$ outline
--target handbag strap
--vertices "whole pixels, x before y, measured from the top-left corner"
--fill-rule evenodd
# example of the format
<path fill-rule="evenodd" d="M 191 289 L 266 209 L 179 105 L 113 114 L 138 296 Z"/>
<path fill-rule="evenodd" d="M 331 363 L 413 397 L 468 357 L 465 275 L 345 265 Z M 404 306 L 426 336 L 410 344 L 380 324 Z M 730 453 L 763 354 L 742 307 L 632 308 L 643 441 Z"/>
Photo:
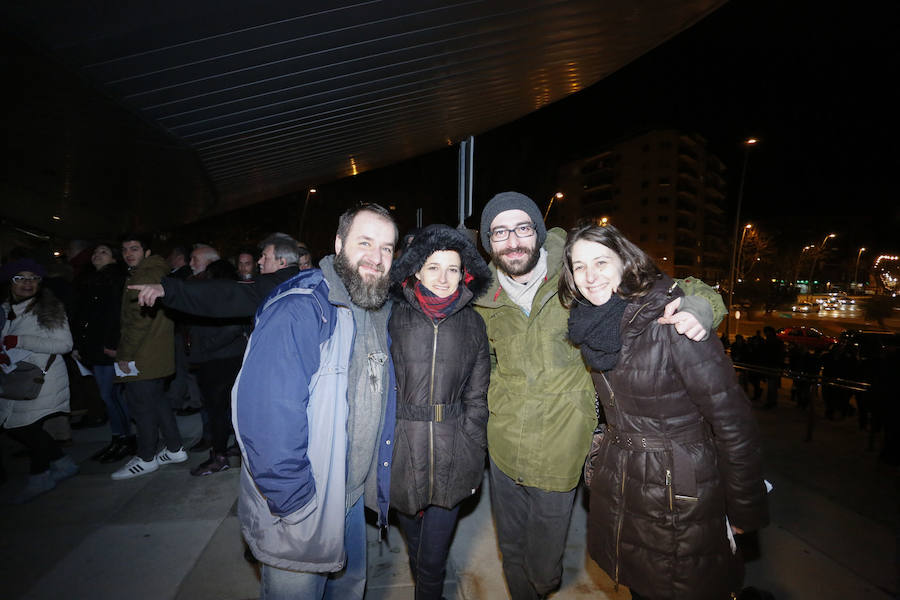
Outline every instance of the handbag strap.
<path fill-rule="evenodd" d="M 55 354 L 51 354 L 43 370 L 43 371 L 45 375 L 54 361 L 57 355 Z"/>

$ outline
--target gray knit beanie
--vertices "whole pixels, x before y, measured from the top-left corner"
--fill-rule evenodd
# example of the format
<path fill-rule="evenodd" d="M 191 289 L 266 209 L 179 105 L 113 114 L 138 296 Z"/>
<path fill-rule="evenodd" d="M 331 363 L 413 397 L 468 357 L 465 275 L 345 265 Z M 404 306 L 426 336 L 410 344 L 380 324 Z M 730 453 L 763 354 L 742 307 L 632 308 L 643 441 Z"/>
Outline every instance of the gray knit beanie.
<path fill-rule="evenodd" d="M 511 210 L 521 210 L 527 213 L 535 225 L 537 238 L 537 248 L 541 248 L 546 238 L 547 232 L 541 213 L 534 201 L 525 195 L 517 192 L 510 191 L 497 194 L 487 203 L 482 212 L 480 233 L 483 246 L 487 252 L 491 253 L 490 229 L 491 224 L 498 214 Z"/>

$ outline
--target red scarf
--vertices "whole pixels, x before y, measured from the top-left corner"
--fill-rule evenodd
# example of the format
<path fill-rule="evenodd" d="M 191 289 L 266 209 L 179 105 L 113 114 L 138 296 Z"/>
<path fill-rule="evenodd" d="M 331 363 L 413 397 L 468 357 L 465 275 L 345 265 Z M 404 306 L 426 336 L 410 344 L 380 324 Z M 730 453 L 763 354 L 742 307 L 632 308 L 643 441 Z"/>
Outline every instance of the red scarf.
<path fill-rule="evenodd" d="M 414 288 L 414 292 L 417 300 L 424 313 L 433 320 L 436 321 L 447 317 L 452 311 L 460 297 L 460 288 L 458 287 L 453 294 L 447 297 L 443 298 L 437 296 L 426 287 L 422 285 L 420 281 L 416 281 Z"/>

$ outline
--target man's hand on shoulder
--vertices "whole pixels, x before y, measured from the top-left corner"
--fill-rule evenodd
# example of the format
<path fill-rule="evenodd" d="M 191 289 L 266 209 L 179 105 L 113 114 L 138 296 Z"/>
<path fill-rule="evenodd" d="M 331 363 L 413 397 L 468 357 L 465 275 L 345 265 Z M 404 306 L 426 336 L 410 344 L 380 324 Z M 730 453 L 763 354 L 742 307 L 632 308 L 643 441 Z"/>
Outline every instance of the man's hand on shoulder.
<path fill-rule="evenodd" d="M 165 290 L 161 284 L 136 284 L 134 285 L 128 285 L 128 289 L 138 291 L 138 302 L 140 306 L 152 306 L 158 298 L 165 296 Z"/>
<path fill-rule="evenodd" d="M 707 335 L 707 331 L 699 322 L 695 316 L 687 312 L 676 312 L 681 304 L 681 298 L 677 298 L 666 305 L 663 316 L 658 319 L 659 324 L 670 324 L 675 326 L 676 332 L 685 336 L 694 341 L 701 341 L 705 339 Z"/>

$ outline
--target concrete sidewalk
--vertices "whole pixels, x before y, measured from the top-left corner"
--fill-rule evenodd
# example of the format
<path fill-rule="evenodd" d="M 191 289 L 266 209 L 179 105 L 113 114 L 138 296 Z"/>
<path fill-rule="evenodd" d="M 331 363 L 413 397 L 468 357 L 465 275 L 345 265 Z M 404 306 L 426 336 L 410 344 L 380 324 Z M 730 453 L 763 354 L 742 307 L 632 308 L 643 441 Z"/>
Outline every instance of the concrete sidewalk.
<path fill-rule="evenodd" d="M 235 509 L 239 472 L 237 468 L 205 478 L 190 477 L 189 468 L 206 457 L 195 453 L 188 463 L 168 466 L 155 473 L 133 480 L 113 482 L 108 475 L 120 465 L 98 465 L 87 458 L 107 441 L 105 428 L 72 432 L 76 443 L 68 449 L 83 471 L 41 498 L 22 506 L 4 505 L 0 514 L 2 599 L 179 600 L 245 600 L 258 598 L 258 571 L 245 561 Z M 898 594 L 897 543 L 900 471 L 877 462 L 875 453 L 866 451 L 867 438 L 853 420 L 817 422 L 812 443 L 803 443 L 807 416 L 787 401 L 788 389 L 782 389 L 778 410 L 756 412 L 764 438 L 766 475 L 776 486 L 770 497 L 772 524 L 758 535 L 762 558 L 747 564 L 747 584 L 771 590 L 779 600 L 888 599 Z M 486 484 L 464 507 L 451 552 L 445 595 L 448 600 L 507 599 L 500 565 Z M 616 592 L 611 581 L 585 554 L 586 502 L 580 491 L 568 538 L 563 585 L 552 599 L 629 599 L 626 587 Z M 375 527 L 369 527 L 369 600 L 412 600 L 413 592 L 404 544 L 396 527 L 390 527 L 387 542 L 378 542 Z M 27 460 L 10 456 L 17 446 L 6 436 L 0 436 L 0 449 L 11 480 L 1 489 L 5 497 L 15 492 L 27 473 Z M 186 440 L 198 439 L 201 427 L 199 416 L 177 418 Z"/>

